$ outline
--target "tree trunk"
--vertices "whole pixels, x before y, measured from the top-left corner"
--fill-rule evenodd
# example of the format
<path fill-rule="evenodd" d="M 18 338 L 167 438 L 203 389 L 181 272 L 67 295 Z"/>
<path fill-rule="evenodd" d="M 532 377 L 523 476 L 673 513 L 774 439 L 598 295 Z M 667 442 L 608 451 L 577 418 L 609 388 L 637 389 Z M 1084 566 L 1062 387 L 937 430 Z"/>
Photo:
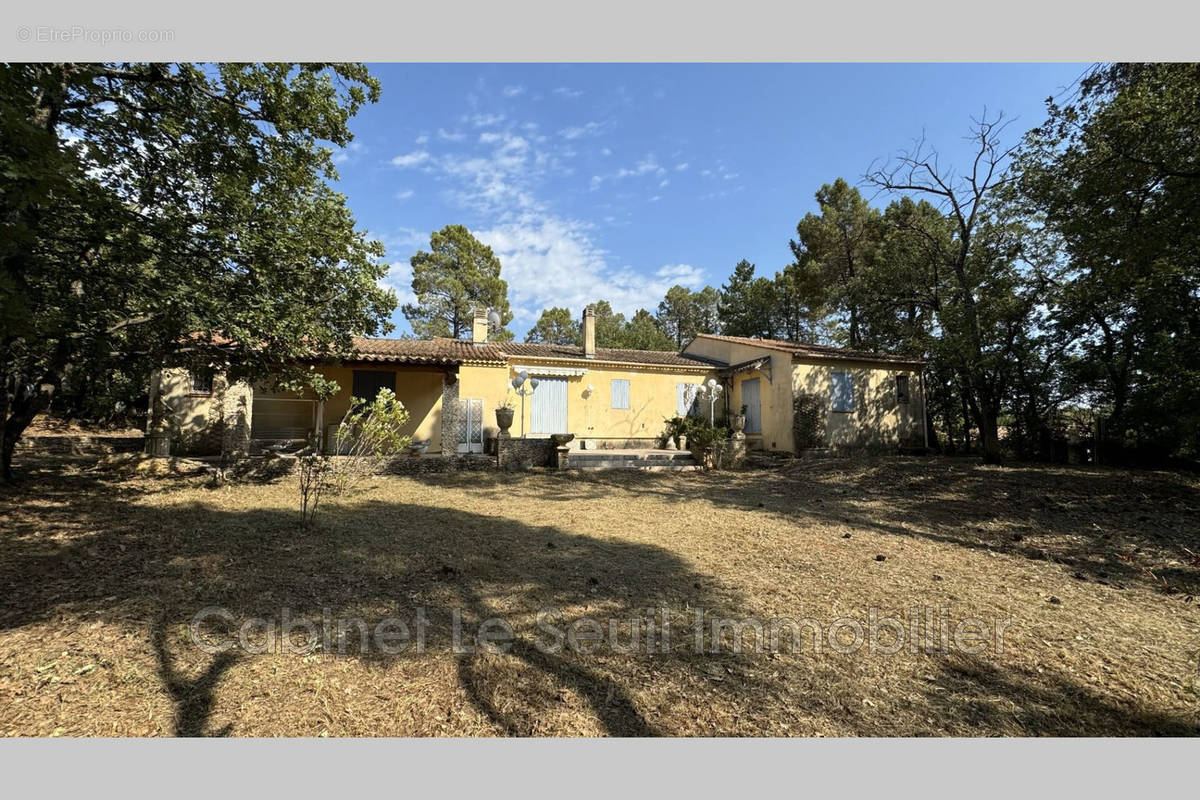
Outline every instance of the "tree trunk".
<path fill-rule="evenodd" d="M 16 398 L 10 406 L 10 414 L 4 422 L 0 440 L 0 475 L 5 483 L 14 483 L 16 478 L 12 465 L 16 444 L 24 431 L 38 414 L 47 408 L 53 395 L 53 387 L 48 391 L 42 391 L 40 387 L 34 394 Z"/>
<path fill-rule="evenodd" d="M 61 385 L 63 372 L 70 359 L 70 348 L 68 342 L 64 337 L 56 346 L 52 364 L 35 384 L 32 392 L 27 389 L 19 369 L 10 371 L 6 376 L 4 415 L 0 432 L 0 479 L 6 483 L 14 483 L 16 477 L 12 464 L 16 443 L 38 414 L 49 408 L 55 393 Z"/>
<path fill-rule="evenodd" d="M 981 404 L 979 421 L 981 444 L 985 463 L 994 464 L 1001 462 L 1001 452 L 998 437 L 998 423 L 996 411 L 988 403 Z"/>

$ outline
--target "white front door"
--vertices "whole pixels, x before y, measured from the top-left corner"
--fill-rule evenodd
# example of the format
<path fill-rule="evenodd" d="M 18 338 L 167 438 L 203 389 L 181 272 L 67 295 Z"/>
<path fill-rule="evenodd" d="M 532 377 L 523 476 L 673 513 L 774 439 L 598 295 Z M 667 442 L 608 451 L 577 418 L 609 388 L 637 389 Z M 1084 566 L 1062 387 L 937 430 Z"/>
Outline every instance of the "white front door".
<path fill-rule="evenodd" d="M 483 453 L 483 398 L 460 398 L 459 403 L 458 440 L 456 450 L 460 453 Z"/>
<path fill-rule="evenodd" d="M 532 396 L 531 423 L 531 434 L 543 434 L 567 433 L 567 382 L 566 378 L 540 378 L 538 386 Z"/>

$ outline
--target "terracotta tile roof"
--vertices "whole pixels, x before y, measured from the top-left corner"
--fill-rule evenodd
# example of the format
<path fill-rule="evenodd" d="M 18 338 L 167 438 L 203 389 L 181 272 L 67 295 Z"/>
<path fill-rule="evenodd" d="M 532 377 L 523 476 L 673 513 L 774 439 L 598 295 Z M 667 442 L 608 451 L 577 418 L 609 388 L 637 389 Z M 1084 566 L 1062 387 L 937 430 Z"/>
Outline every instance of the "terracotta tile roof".
<path fill-rule="evenodd" d="M 365 361 L 450 366 L 465 363 L 504 363 L 510 359 L 524 358 L 565 359 L 586 362 L 581 348 L 572 346 L 510 342 L 493 342 L 477 344 L 464 340 L 439 337 L 431 339 L 354 338 L 354 346 L 359 358 Z M 668 351 L 648 351 L 625 349 L 597 348 L 595 361 L 678 367 L 703 368 L 708 365 L 704 360 Z"/>
<path fill-rule="evenodd" d="M 705 338 L 788 352 L 794 356 L 819 359 L 876 361 L 918 365 L 924 362 L 920 359 L 902 355 L 868 352 L 830 346 L 788 342 L 779 340 L 709 334 L 698 334 L 696 338 Z"/>
<path fill-rule="evenodd" d="M 594 360 L 611 362 L 695 368 L 704 368 L 708 365 L 701 360 L 671 351 L 655 351 L 607 348 L 597 348 Z M 581 347 L 571 346 L 528 343 L 505 342 L 496 345 L 513 357 L 567 359 L 585 361 Z"/>
<path fill-rule="evenodd" d="M 447 338 L 415 339 L 362 338 L 356 337 L 353 342 L 355 350 L 361 360 L 395 363 L 422 364 L 448 366 L 474 362 L 503 363 L 506 358 L 495 343 L 475 344 L 469 341 Z"/>

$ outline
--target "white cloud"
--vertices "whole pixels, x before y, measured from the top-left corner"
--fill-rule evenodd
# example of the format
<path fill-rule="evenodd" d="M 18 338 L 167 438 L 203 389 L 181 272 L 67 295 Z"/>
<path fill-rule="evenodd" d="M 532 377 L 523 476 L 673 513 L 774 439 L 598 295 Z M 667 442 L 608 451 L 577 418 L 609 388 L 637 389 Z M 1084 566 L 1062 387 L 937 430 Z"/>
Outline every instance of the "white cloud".
<path fill-rule="evenodd" d="M 418 145 L 423 145 L 428 143 L 430 139 L 429 134 L 420 134 L 413 142 Z"/>
<path fill-rule="evenodd" d="M 571 140 L 586 136 L 596 136 L 603 132 L 607 127 L 607 124 L 595 121 L 590 121 L 580 126 L 576 126 L 565 128 L 559 131 L 560 136 L 566 139 Z"/>
<path fill-rule="evenodd" d="M 344 148 L 334 148 L 332 158 L 333 164 L 342 164 L 353 160 L 360 155 L 367 152 L 367 148 L 360 142 L 356 141 L 352 141 Z"/>
<path fill-rule="evenodd" d="M 515 85 L 517 86 L 507 86 L 502 90 L 503 96 L 510 98 L 518 96 L 525 93 L 526 90 L 524 86 Z"/>
<path fill-rule="evenodd" d="M 553 90 L 553 94 L 568 99 L 576 99 L 583 95 L 583 91 L 566 87 L 558 87 Z"/>
<path fill-rule="evenodd" d="M 612 152 L 610 148 L 605 147 L 600 150 L 602 156 L 611 156 Z"/>
<path fill-rule="evenodd" d="M 654 195 L 648 199 L 648 202 L 657 202 L 662 199 L 660 195 Z"/>
<path fill-rule="evenodd" d="M 405 200 L 411 198 L 414 194 L 414 190 L 410 189 L 407 189 L 396 192 L 395 197 L 398 200 Z"/>
<path fill-rule="evenodd" d="M 553 306 L 566 306 L 578 317 L 585 305 L 600 299 L 607 299 L 617 312 L 631 315 L 639 308 L 654 308 L 672 285 L 679 284 L 698 289 L 705 283 L 702 271 L 690 265 L 665 265 L 647 276 L 629 267 L 614 269 L 607 264 L 605 252 L 590 238 L 588 225 L 550 215 L 531 214 L 475 233 L 479 239 L 492 247 L 502 264 L 502 276 L 508 282 L 514 315 L 513 332 L 521 335 L 534 323 L 541 310 Z"/>
<path fill-rule="evenodd" d="M 446 141 L 458 142 L 466 140 L 466 135 L 467 134 L 455 131 L 449 131 L 443 128 L 439 128 L 438 133 L 439 138 Z"/>
<path fill-rule="evenodd" d="M 532 326 L 543 307 L 565 306 L 578 316 L 584 305 L 601 298 L 610 301 L 616 311 L 630 315 L 640 307 L 654 308 L 670 286 L 680 282 L 698 288 L 704 284 L 699 269 L 678 265 L 663 267 L 654 272 L 611 264 L 589 223 L 556 214 L 537 194 L 546 176 L 565 174 L 574 149 L 557 136 L 552 144 L 542 144 L 532 128 L 512 121 L 477 132 L 473 142 L 433 155 L 423 150 L 397 158 L 405 165 L 420 165 L 442 185 L 444 198 L 476 220 L 471 229 L 480 240 L 492 246 L 501 261 L 514 319 L 511 328 L 519 337 Z M 389 260 L 395 259 L 385 283 L 410 298 L 411 270 L 401 261 L 428 244 L 428 234 L 406 229 L 384 238 Z M 642 175 L 664 181 L 667 172 L 651 154 L 623 170 L 623 176 Z M 609 179 L 598 175 L 591 180 L 596 184 Z M 628 207 L 636 203 L 631 198 L 621 204 Z M 398 198 L 410 191 L 401 186 Z"/>
<path fill-rule="evenodd" d="M 426 151 L 420 150 L 406 154 L 397 156 L 391 160 L 391 164 L 398 167 L 405 168 L 417 166 L 428 161 L 431 155 Z"/>
<path fill-rule="evenodd" d="M 659 184 L 659 188 L 663 188 L 669 185 L 671 180 L 667 179 L 663 179 Z"/>
<path fill-rule="evenodd" d="M 653 154 L 649 154 L 631 167 L 621 167 L 615 173 L 606 176 L 598 175 L 591 176 L 590 188 L 594 190 L 600 187 L 603 182 L 609 180 L 643 176 L 653 176 L 661 178 L 667 174 L 667 170 L 660 165 Z"/>
<path fill-rule="evenodd" d="M 659 176 L 665 175 L 666 170 L 660 166 L 653 155 L 651 154 L 636 163 L 633 168 L 622 168 L 618 170 L 615 177 L 619 178 L 652 174 Z"/>
<path fill-rule="evenodd" d="M 466 119 L 475 127 L 488 127 L 496 125 L 504 121 L 505 117 L 503 114 L 475 114 Z"/>
<path fill-rule="evenodd" d="M 677 164 L 675 168 L 676 171 L 686 171 L 690 165 L 686 162 L 682 162 L 684 163 Z"/>
<path fill-rule="evenodd" d="M 395 261 L 390 264 L 387 274 L 380 282 L 386 287 L 395 291 L 399 305 L 416 302 L 416 297 L 411 288 L 413 275 L 411 265 L 408 261 Z"/>

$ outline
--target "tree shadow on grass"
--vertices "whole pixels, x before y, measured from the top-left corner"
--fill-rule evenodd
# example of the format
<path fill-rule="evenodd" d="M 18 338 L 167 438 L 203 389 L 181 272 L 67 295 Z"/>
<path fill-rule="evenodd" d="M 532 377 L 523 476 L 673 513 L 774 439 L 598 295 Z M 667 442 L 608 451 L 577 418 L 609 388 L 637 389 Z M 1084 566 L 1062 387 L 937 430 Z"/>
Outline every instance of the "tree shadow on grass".
<path fill-rule="evenodd" d="M 637 736 L 693 730 L 684 723 L 660 724 L 641 691 L 670 680 L 679 711 L 700 717 L 715 696 L 750 718 L 742 727 L 718 719 L 710 733 L 777 731 L 769 717 L 801 712 L 850 733 L 991 732 L 1058 735 L 1196 733 L 1186 720 L 1155 716 L 1083 687 L 1069 674 L 1033 676 L 988 660 L 946 661 L 936 668 L 944 691 L 928 693 L 913 709 L 937 719 L 930 724 L 873 718 L 852 669 L 797 659 L 784 669 L 756 654 L 694 655 L 684 634 L 673 652 L 647 657 L 544 652 L 536 646 L 527 621 L 540 608 L 562 609 L 561 628 L 583 617 L 627 619 L 661 607 L 732 607 L 731 617 L 754 613 L 735 589 L 714 590 L 715 581 L 664 547 L 575 534 L 549 520 L 537 525 L 458 508 L 372 500 L 369 492 L 325 508 L 315 529 L 299 529 L 295 512 L 254 506 L 254 489 L 237 487 L 195 503 L 155 496 L 100 476 L 83 474 L 46 479 L 24 494 L 0 499 L 0 585 L 6 593 L 0 631 L 64 618 L 98 620 L 147 636 L 158 680 L 174 708 L 175 733 L 185 736 L 237 734 L 240 719 L 220 718 L 218 699 L 241 700 L 256 689 L 240 674 L 255 658 L 228 653 L 206 656 L 188 642 L 184 629 L 199 609 L 221 605 L 236 619 L 294 617 L 410 618 L 419 606 L 430 610 L 429 652 L 450 650 L 450 610 L 458 607 L 472 624 L 493 616 L 516 621 L 517 637 L 507 655 L 455 654 L 452 668 L 461 696 L 495 732 L 510 735 L 599 731 L 610 735 Z M 899 498 L 896 519 L 882 520 L 858 500 L 890 489 L 879 481 L 897 473 L 869 465 L 851 472 L 738 476 L 591 476 L 567 481 L 501 476 L 472 483 L 483 509 L 491 491 L 528 491 L 552 503 L 646 492 L 796 520 L 851 521 L 886 534 L 932 536 L 969 547 L 989 547 L 978 532 L 912 531 L 899 523 L 929 512 L 934 497 Z M 999 493 L 1018 490 L 1004 485 L 984 490 L 993 516 L 1009 514 Z M 1004 702 L 1021 703 L 1023 698 L 1036 708 L 1021 718 L 1004 713 Z M 1101 480 L 1098 493 L 1109 503 L 1119 502 L 1114 487 Z M 1083 496 L 1093 477 L 1083 475 L 1067 487 Z M 1046 490 L 1051 503 L 1071 503 L 1068 494 Z M 914 469 L 905 480 L 923 484 L 929 477 Z M 575 719 L 560 719 L 576 697 Z M 372 660 L 421 658 L 408 655 L 363 657 Z M 978 518 L 980 507 L 960 509 Z"/>
<path fill-rule="evenodd" d="M 1124 705 L 1064 674 L 1040 674 L 1030 669 L 1005 667 L 998 662 L 975 655 L 956 653 L 940 657 L 937 677 L 928 684 L 921 711 L 942 719 L 955 720 L 964 730 L 983 729 L 1021 736 L 1200 736 L 1200 722 L 1193 711 L 1189 720 L 1147 710 L 1132 702 Z"/>
<path fill-rule="evenodd" d="M 799 525 L 818 523 L 856 527 L 885 535 L 924 539 L 974 550 L 1006 553 L 1036 561 L 1054 562 L 1085 579 L 1120 587 L 1140 583 L 1187 594 L 1200 594 L 1200 564 L 1187 551 L 1200 552 L 1194 531 L 1200 508 L 1200 484 L 1191 475 L 1160 471 L 1019 464 L 1001 468 L 985 466 L 973 458 L 855 457 L 796 462 L 784 469 L 684 474 L 601 471 L 527 476 L 494 474 L 471 478 L 477 491 L 536 491 L 539 500 L 565 504 L 623 493 L 677 504 L 702 503 L 785 518 Z"/>
<path fill-rule="evenodd" d="M 182 631 L 202 607 L 219 606 L 236 618 L 279 620 L 285 608 L 292 618 L 362 618 L 372 625 L 383 617 L 413 618 L 417 608 L 426 608 L 429 619 L 428 651 L 450 650 L 451 610 L 458 607 L 469 621 L 497 617 L 513 620 L 518 633 L 508 654 L 521 668 L 498 673 L 487 669 L 485 653 L 455 656 L 460 685 L 468 701 L 500 731 L 511 736 L 535 734 L 542 707 L 504 708 L 494 700 L 498 682 L 517 681 L 516 704 L 521 706 L 522 681 L 551 682 L 583 698 L 600 730 L 610 735 L 641 736 L 657 733 L 618 678 L 582 654 L 542 652 L 524 625 L 540 609 L 565 609 L 563 626 L 584 615 L 626 618 L 685 596 L 695 605 L 709 602 L 696 587 L 709 580 L 664 548 L 578 536 L 552 525 L 535 525 L 449 508 L 366 500 L 325 509 L 316 528 L 300 529 L 296 513 L 258 508 L 238 509 L 201 504 L 134 504 L 78 477 L 49 484 L 6 509 L 19 511 L 5 534 L 0 564 L 0 585 L 8 589 L 0 629 L 9 630 L 66 616 L 107 621 L 148 634 L 160 682 L 175 707 L 175 732 L 181 736 L 236 734 L 236 722 L 210 728 L 215 698 L 248 658 L 229 650 L 206 659 L 188 641 Z"/>

